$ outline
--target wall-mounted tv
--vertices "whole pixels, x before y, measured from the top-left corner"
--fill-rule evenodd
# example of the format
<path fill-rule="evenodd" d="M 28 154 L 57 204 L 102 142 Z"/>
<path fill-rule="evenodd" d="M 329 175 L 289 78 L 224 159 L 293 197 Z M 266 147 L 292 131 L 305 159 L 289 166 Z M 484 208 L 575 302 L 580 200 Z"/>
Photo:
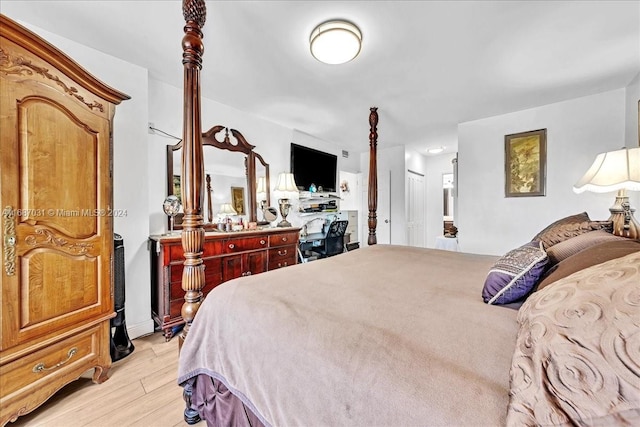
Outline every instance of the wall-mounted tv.
<path fill-rule="evenodd" d="M 311 184 L 315 184 L 317 191 L 332 192 L 336 191 L 337 160 L 337 156 L 314 149 L 291 143 L 291 161 L 290 165 L 296 184 L 300 190 L 309 191 Z"/>

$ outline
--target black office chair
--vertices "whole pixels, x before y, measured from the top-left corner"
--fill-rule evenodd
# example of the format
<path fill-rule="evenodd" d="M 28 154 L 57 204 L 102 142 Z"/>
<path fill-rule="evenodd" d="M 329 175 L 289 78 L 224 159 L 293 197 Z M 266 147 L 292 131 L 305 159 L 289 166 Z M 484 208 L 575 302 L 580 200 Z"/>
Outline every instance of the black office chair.
<path fill-rule="evenodd" d="M 325 239 L 324 248 L 314 248 L 313 251 L 318 253 L 321 258 L 337 255 L 344 252 L 344 237 L 348 223 L 348 220 L 336 220 L 331 223 Z"/>

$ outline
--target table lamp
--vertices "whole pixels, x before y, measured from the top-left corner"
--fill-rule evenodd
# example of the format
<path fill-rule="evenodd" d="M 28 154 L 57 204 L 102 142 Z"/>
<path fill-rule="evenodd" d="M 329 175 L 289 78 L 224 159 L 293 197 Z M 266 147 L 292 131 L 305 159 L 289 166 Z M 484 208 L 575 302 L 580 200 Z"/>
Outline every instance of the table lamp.
<path fill-rule="evenodd" d="M 264 217 L 264 210 L 266 207 L 267 190 L 266 185 L 266 177 L 259 177 L 257 181 L 256 192 L 256 197 L 259 202 L 259 208 L 262 213 L 263 217 L 262 223 L 268 223 Z"/>
<path fill-rule="evenodd" d="M 294 177 L 292 173 L 280 173 L 278 177 L 276 188 L 273 190 L 279 193 L 280 197 L 279 201 L 279 207 L 282 220 L 276 225 L 279 227 L 291 227 L 291 223 L 286 220 L 288 214 L 291 206 L 289 198 L 295 196 L 298 192 Z"/>
<path fill-rule="evenodd" d="M 640 191 L 640 147 L 636 148 L 627 148 L 598 154 L 594 162 L 582 178 L 572 187 L 577 194 L 586 191 L 601 193 L 617 191 L 617 195 L 613 206 L 609 209 L 611 213 L 609 220 L 613 222 L 613 234 L 634 239 L 640 238 L 640 225 L 633 215 L 634 210 L 630 206 L 627 190 Z"/>
<path fill-rule="evenodd" d="M 225 203 L 221 204 L 221 205 L 219 213 L 218 211 L 218 216 L 226 218 L 230 216 L 237 215 L 237 213 L 230 203 Z"/>

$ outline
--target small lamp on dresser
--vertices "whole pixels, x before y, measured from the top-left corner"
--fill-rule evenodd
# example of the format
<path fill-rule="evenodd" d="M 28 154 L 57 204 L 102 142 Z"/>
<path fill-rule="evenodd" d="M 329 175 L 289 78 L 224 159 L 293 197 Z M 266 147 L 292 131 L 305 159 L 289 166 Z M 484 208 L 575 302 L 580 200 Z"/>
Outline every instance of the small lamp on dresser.
<path fill-rule="evenodd" d="M 292 173 L 283 173 L 285 172 L 279 174 L 277 184 L 274 190 L 279 195 L 279 207 L 282 220 L 276 225 L 279 227 L 290 227 L 292 226 L 290 222 L 286 220 L 288 214 L 291 207 L 290 198 L 295 197 L 298 193 L 298 189 L 294 177 Z"/>
<path fill-rule="evenodd" d="M 266 177 L 263 176 L 258 178 L 256 188 L 256 196 L 259 203 L 259 209 L 263 217 L 262 221 L 259 221 L 258 224 L 261 225 L 270 224 L 264 217 L 264 211 L 266 207 L 267 199 Z"/>
<path fill-rule="evenodd" d="M 598 154 L 594 162 L 582 178 L 572 187 L 577 194 L 586 191 L 601 193 L 617 191 L 617 195 L 613 206 L 609 209 L 611 213 L 609 220 L 613 222 L 613 234 L 620 236 L 636 239 L 640 238 L 640 225 L 633 214 L 635 209 L 631 208 L 626 190 L 640 191 L 640 148 L 627 148 Z"/>

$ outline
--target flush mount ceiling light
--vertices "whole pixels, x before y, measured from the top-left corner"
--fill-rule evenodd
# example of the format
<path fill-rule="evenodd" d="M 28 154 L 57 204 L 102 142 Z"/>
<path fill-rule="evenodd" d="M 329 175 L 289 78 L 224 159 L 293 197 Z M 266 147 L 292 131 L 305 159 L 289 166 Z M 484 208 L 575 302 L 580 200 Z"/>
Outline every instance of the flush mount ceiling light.
<path fill-rule="evenodd" d="M 309 42 L 312 55 L 321 62 L 328 64 L 340 64 L 348 62 L 355 58 L 359 54 L 361 47 L 362 35 L 358 27 L 351 23 L 343 20 L 331 20 L 320 24 L 312 31 Z"/>
<path fill-rule="evenodd" d="M 438 154 L 444 151 L 444 147 L 434 147 L 436 148 L 431 148 L 427 149 L 427 152 L 431 154 Z"/>

